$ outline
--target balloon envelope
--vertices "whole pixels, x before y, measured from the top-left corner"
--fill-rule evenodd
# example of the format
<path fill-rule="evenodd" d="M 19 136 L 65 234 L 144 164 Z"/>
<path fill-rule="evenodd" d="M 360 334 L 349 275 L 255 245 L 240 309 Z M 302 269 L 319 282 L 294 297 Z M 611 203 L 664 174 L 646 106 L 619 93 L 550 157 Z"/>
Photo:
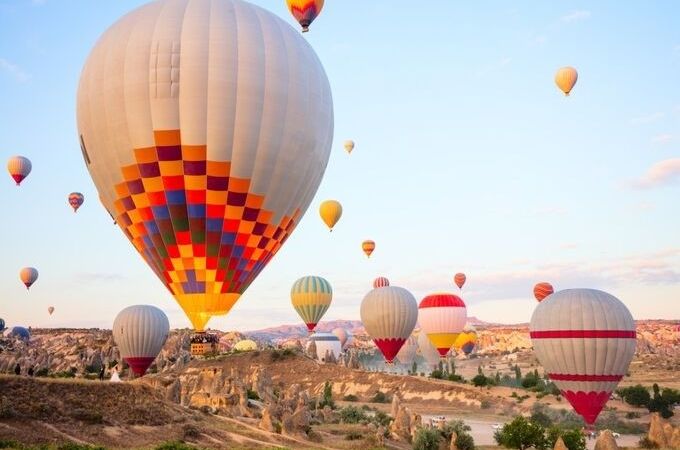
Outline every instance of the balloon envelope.
<path fill-rule="evenodd" d="M 11 331 L 6 335 L 10 338 L 21 340 L 27 343 L 30 339 L 30 332 L 26 327 L 16 326 L 11 329 Z"/>
<path fill-rule="evenodd" d="M 404 365 L 410 366 L 415 360 L 418 348 L 417 338 L 412 334 L 406 341 L 401 348 L 397 354 L 396 357 L 399 362 Z"/>
<path fill-rule="evenodd" d="M 454 344 L 454 347 L 458 350 L 462 351 L 466 355 L 471 354 L 475 348 L 477 343 L 477 333 L 474 327 L 470 325 L 466 325 L 463 330 L 459 335 Z"/>
<path fill-rule="evenodd" d="M 349 339 L 349 335 L 348 331 L 343 328 L 338 327 L 338 328 L 333 329 L 331 333 L 336 336 L 339 340 L 342 348 L 344 349 Z"/>
<path fill-rule="evenodd" d="M 310 25 L 320 13 L 324 4 L 324 0 L 286 0 L 289 10 L 295 19 L 302 27 L 302 31 L 305 32 L 309 31 L 309 27 Z"/>
<path fill-rule="evenodd" d="M 569 289 L 556 292 L 536 307 L 530 322 L 530 335 L 536 355 L 546 372 L 575 410 L 589 424 L 593 424 L 619 382 L 625 375 L 636 348 L 635 322 L 625 305 L 615 297 L 602 291 L 591 289 Z"/>
<path fill-rule="evenodd" d="M 330 306 L 332 299 L 332 288 L 329 282 L 322 277 L 314 276 L 305 276 L 295 281 L 291 289 L 291 301 L 293 306 L 305 323 L 309 331 L 313 331 L 316 326 Z"/>
<path fill-rule="evenodd" d="M 165 313 L 158 308 L 150 305 L 135 305 L 123 309 L 115 318 L 112 331 L 114 340 L 119 348 L 121 356 L 137 376 L 143 376 L 146 371 L 160 352 L 167 339 L 169 332 L 169 322 Z"/>
<path fill-rule="evenodd" d="M 418 348 L 420 353 L 423 357 L 431 370 L 435 368 L 438 364 L 441 358 L 441 357 L 437 349 L 433 346 L 431 342 L 425 333 L 421 331 L 417 337 Z"/>
<path fill-rule="evenodd" d="M 4 331 L 5 329 L 5 323 L 4 319 L 0 318 L 0 332 Z"/>
<path fill-rule="evenodd" d="M 55 310 L 56 309 L 52 306 L 48 307 L 48 312 L 51 316 Z"/>
<path fill-rule="evenodd" d="M 19 276 L 21 281 L 26 287 L 28 290 L 33 285 L 38 278 L 39 275 L 38 270 L 32 267 L 25 267 L 20 270 Z"/>
<path fill-rule="evenodd" d="M 342 216 L 342 205 L 338 202 L 334 200 L 329 200 L 322 202 L 319 209 L 319 213 L 322 219 L 327 226 L 332 231 L 334 227 Z"/>
<path fill-rule="evenodd" d="M 84 196 L 82 193 L 76 192 L 72 192 L 68 197 L 68 202 L 73 209 L 75 213 L 84 202 Z"/>
<path fill-rule="evenodd" d="M 536 299 L 539 302 L 543 301 L 549 295 L 553 294 L 554 290 L 553 286 L 549 283 L 545 282 L 540 282 L 542 283 L 537 283 L 534 287 L 533 292 Z"/>
<path fill-rule="evenodd" d="M 354 141 L 350 140 L 346 140 L 344 143 L 344 147 L 347 153 L 350 154 L 353 150 L 355 146 L 355 145 Z"/>
<path fill-rule="evenodd" d="M 466 281 L 466 275 L 463 273 L 456 273 L 454 277 L 454 282 L 460 290 L 463 287 Z"/>
<path fill-rule="evenodd" d="M 225 315 L 285 242 L 303 216 L 317 190 L 329 158 L 333 134 L 333 113 L 330 87 L 322 65 L 310 45 L 292 27 L 270 12 L 240 0 L 159 0 L 140 7 L 117 21 L 100 39 L 85 62 L 78 89 L 77 118 L 82 154 L 104 205 L 143 258 L 181 306 L 199 332 L 213 315 Z"/>
<path fill-rule="evenodd" d="M 369 258 L 375 249 L 376 245 L 374 241 L 370 240 L 364 240 L 362 244 L 362 249 L 368 258 Z"/>
<path fill-rule="evenodd" d="M 233 348 L 237 351 L 243 352 L 250 351 L 254 351 L 258 349 L 257 343 L 254 341 L 249 339 L 245 339 L 236 343 Z"/>
<path fill-rule="evenodd" d="M 384 356 L 387 363 L 392 363 L 396 355 L 415 327 L 418 316 L 418 305 L 412 294 L 404 288 L 393 286 L 389 286 L 371 290 L 363 299 L 360 310 L 361 319 L 366 330 Z"/>
<path fill-rule="evenodd" d="M 556 73 L 555 78 L 555 82 L 559 89 L 564 92 L 565 96 L 568 96 L 576 83 L 578 78 L 578 74 L 576 70 L 572 67 L 567 67 L 559 68 Z"/>
<path fill-rule="evenodd" d="M 374 290 L 376 288 L 389 286 L 389 281 L 387 278 L 383 277 L 379 277 L 375 279 L 373 283 L 373 286 Z"/>
<path fill-rule="evenodd" d="M 467 319 L 467 313 L 465 304 L 461 298 L 455 294 L 445 293 L 427 295 L 419 304 L 418 321 L 422 332 L 426 334 L 441 356 L 445 357 L 454 344 L 460 332 L 462 331 Z"/>
<path fill-rule="evenodd" d="M 27 158 L 22 156 L 12 156 L 8 161 L 7 165 L 7 169 L 10 175 L 15 181 L 17 186 L 30 174 L 32 167 L 31 161 Z"/>

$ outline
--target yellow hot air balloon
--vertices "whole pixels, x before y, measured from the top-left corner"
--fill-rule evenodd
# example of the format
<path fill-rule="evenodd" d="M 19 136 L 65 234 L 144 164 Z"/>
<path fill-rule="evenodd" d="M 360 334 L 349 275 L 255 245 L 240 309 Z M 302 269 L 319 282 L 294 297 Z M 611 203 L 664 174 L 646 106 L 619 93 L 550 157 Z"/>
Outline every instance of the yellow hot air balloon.
<path fill-rule="evenodd" d="M 565 96 L 569 96 L 570 93 L 576 83 L 578 78 L 578 74 L 576 70 L 572 67 L 566 66 L 568 67 L 563 67 L 558 70 L 555 76 L 555 82 L 559 89 L 564 92 Z"/>
<path fill-rule="evenodd" d="M 197 331 L 203 330 L 211 316 L 226 314 L 293 232 L 315 195 L 328 162 L 333 136 L 333 109 L 329 83 L 319 59 L 304 38 L 275 14 L 241 0 L 157 0 L 138 8 L 114 24 L 97 42 L 83 69 L 78 90 L 77 113 L 82 154 L 103 203 L 133 245 L 179 303 Z"/>
<path fill-rule="evenodd" d="M 293 285 L 291 289 L 291 299 L 293 306 L 305 323 L 310 333 L 312 332 L 331 304 L 332 298 L 332 288 L 329 282 L 322 277 L 314 276 L 306 276 L 297 280 Z"/>
<path fill-rule="evenodd" d="M 321 12 L 324 4 L 324 0 L 286 0 L 290 12 L 302 27 L 302 32 L 308 32 L 311 24 Z"/>
<path fill-rule="evenodd" d="M 376 245 L 374 241 L 370 240 L 366 240 L 362 242 L 362 249 L 365 254 L 369 258 L 375 249 Z"/>
<path fill-rule="evenodd" d="M 352 140 L 346 140 L 344 143 L 344 147 L 347 153 L 350 154 L 353 150 L 355 146 L 355 142 Z"/>
<path fill-rule="evenodd" d="M 338 201 L 332 200 L 327 200 L 322 202 L 319 209 L 319 213 L 321 217 L 325 224 L 329 227 L 330 231 L 332 231 L 334 227 L 342 216 L 342 205 Z"/>

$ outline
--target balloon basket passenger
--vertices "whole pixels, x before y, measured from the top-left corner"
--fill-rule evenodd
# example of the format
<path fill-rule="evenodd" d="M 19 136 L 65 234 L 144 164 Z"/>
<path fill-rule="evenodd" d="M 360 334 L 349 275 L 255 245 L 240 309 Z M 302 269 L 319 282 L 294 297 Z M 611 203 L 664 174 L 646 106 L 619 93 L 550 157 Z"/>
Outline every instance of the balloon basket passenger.
<path fill-rule="evenodd" d="M 219 336 L 218 335 L 206 332 L 196 332 L 190 337 L 191 353 L 192 356 L 200 356 L 213 355 L 218 353 Z"/>

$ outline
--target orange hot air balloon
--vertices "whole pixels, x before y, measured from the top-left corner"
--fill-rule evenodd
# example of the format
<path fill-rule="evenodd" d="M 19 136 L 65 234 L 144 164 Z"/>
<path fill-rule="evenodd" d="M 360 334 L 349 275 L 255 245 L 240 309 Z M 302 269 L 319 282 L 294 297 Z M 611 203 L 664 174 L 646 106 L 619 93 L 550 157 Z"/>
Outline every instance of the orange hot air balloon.
<path fill-rule="evenodd" d="M 550 283 L 546 282 L 540 282 L 535 285 L 533 291 L 535 297 L 538 302 L 540 302 L 550 295 L 554 293 L 554 288 Z"/>
<path fill-rule="evenodd" d="M 466 275 L 463 273 L 456 273 L 454 277 L 454 281 L 456 285 L 457 285 L 459 289 L 462 289 L 466 281 Z"/>
<path fill-rule="evenodd" d="M 370 240 L 365 240 L 362 244 L 362 249 L 369 259 L 374 250 L 376 245 L 374 241 Z"/>
<path fill-rule="evenodd" d="M 28 176 L 32 169 L 31 161 L 27 158 L 22 156 L 14 156 L 9 159 L 7 165 L 7 169 L 10 175 L 15 181 L 18 187 L 24 179 Z"/>
<path fill-rule="evenodd" d="M 311 24 L 321 12 L 324 4 L 324 0 L 287 0 L 287 5 L 292 15 L 299 23 L 302 27 L 302 32 L 308 32 Z"/>
<path fill-rule="evenodd" d="M 570 93 L 576 83 L 578 78 L 578 74 L 576 70 L 572 67 L 563 67 L 558 70 L 555 76 L 555 82 L 559 89 L 564 92 L 565 96 L 569 96 Z"/>

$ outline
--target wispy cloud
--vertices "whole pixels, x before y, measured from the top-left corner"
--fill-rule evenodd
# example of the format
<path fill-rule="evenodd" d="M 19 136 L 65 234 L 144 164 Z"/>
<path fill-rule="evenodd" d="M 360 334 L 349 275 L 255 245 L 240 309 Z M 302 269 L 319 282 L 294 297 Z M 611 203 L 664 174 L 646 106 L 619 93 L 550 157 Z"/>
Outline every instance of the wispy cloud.
<path fill-rule="evenodd" d="M 25 82 L 30 79 L 30 75 L 25 72 L 22 68 L 15 64 L 3 58 L 0 58 L 0 70 L 6 73 L 12 77 L 17 81 L 21 82 Z"/>
<path fill-rule="evenodd" d="M 651 142 L 655 144 L 666 144 L 672 142 L 675 138 L 675 136 L 671 134 L 666 133 L 664 134 L 660 134 L 653 137 L 652 136 Z"/>
<path fill-rule="evenodd" d="M 591 16 L 591 12 L 587 10 L 575 10 L 561 17 L 561 21 L 569 23 L 589 19 Z"/>
<path fill-rule="evenodd" d="M 671 184 L 680 181 L 680 158 L 670 158 L 656 163 L 651 166 L 644 175 L 638 179 L 631 182 L 631 186 L 638 189 L 647 189 Z"/>
<path fill-rule="evenodd" d="M 652 123 L 664 117 L 664 112 L 656 112 L 646 115 L 631 119 L 630 122 L 632 125 L 636 125 L 647 124 Z"/>

